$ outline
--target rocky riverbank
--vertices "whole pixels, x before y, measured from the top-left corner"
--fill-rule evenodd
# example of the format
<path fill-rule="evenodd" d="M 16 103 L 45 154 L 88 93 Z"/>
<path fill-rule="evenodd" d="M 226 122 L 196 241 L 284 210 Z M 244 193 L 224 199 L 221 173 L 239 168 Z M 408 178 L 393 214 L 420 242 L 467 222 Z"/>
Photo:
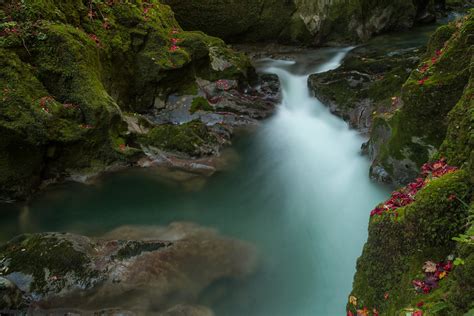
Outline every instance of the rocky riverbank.
<path fill-rule="evenodd" d="M 278 84 L 274 76 L 258 77 L 246 56 L 231 49 L 221 40 L 198 32 L 187 32 L 182 30 L 169 7 L 157 1 L 138 1 L 133 3 L 113 1 L 30 1 L 8 1 L 1 6 L 0 17 L 1 90 L 0 129 L 4 136 L 0 141 L 0 198 L 4 200 L 26 199 L 40 186 L 65 179 L 84 180 L 102 171 L 133 165 L 140 161 L 142 166 L 170 162 L 169 156 L 190 162 L 170 165 L 193 170 L 193 158 L 218 155 L 220 148 L 229 143 L 235 127 L 248 126 L 269 115 L 278 99 Z"/>

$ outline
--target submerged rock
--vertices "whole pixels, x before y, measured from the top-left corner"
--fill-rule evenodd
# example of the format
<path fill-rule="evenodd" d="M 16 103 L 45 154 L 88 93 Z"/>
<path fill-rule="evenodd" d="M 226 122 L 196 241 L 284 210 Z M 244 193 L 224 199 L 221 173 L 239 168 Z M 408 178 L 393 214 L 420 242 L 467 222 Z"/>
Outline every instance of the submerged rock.
<path fill-rule="evenodd" d="M 173 307 L 177 304 L 193 304 L 203 290 L 217 280 L 231 278 L 242 279 L 254 273 L 257 263 L 256 249 L 250 244 L 220 236 L 215 231 L 188 223 L 175 223 L 166 228 L 148 227 L 125 227 L 117 229 L 100 238 L 92 238 L 71 234 L 47 233 L 20 236 L 0 247 L 0 256 L 2 264 L 1 291 L 3 299 L 0 305 L 10 308 L 27 308 L 35 310 L 47 310 L 57 308 L 81 309 L 90 311 L 112 306 L 119 309 L 141 312 L 151 311 L 158 312 L 163 311 L 165 315 L 180 315 L 187 312 L 191 312 L 197 315 L 213 315 L 207 308 L 181 306 Z M 18 294 L 21 289 L 22 300 Z"/>
<path fill-rule="evenodd" d="M 22 294 L 18 288 L 13 282 L 6 278 L 0 277 L 0 310 L 5 309 L 12 309 L 17 308 L 21 306 L 22 298 Z"/>

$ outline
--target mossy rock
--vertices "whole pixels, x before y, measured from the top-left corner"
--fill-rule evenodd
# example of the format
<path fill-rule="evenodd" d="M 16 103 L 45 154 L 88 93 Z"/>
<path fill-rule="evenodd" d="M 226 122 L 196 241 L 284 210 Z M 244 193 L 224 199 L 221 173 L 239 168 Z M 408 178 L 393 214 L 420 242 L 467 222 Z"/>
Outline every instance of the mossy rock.
<path fill-rule="evenodd" d="M 402 107 L 393 114 L 388 120 L 391 130 L 391 136 L 375 157 L 375 165 L 381 167 L 390 174 L 394 183 L 403 184 L 413 180 L 422 164 L 432 158 L 445 139 L 449 130 L 453 132 L 458 126 L 456 119 L 446 120 L 446 117 L 452 110 L 453 114 L 449 117 L 454 117 L 465 107 L 470 108 L 472 103 L 469 96 L 467 101 L 462 97 L 470 78 L 472 68 L 470 64 L 473 51 L 472 34 L 474 30 L 474 13 L 471 14 L 459 22 L 453 22 L 456 29 L 441 51 L 436 51 L 421 63 L 418 69 L 413 71 L 409 78 L 403 86 L 401 92 Z M 439 38 L 445 38 L 446 27 L 441 27 L 435 34 L 430 45 L 431 50 L 439 47 Z M 464 153 L 463 159 L 452 159 L 457 165 L 465 162 L 468 154 Z M 448 33 L 452 31 L 450 26 Z M 464 122 L 464 126 L 470 123 Z"/>
<path fill-rule="evenodd" d="M 193 113 L 197 112 L 198 111 L 213 111 L 214 109 L 210 104 L 206 98 L 202 97 L 198 97 L 194 98 L 191 104 L 190 112 Z"/>
<path fill-rule="evenodd" d="M 436 262 L 443 261 L 448 255 L 456 253 L 456 244 L 451 238 L 464 231 L 464 226 L 469 212 L 459 200 L 471 201 L 473 192 L 466 171 L 458 171 L 431 181 L 415 196 L 415 202 L 398 210 L 400 215 L 397 219 L 387 214 L 372 217 L 369 226 L 369 237 L 362 254 L 357 263 L 357 271 L 354 279 L 352 295 L 356 296 L 361 304 L 370 308 L 376 308 L 380 311 L 380 315 L 398 315 L 398 311 L 408 306 L 413 302 L 424 299 L 417 296 L 411 283 L 420 274 L 424 262 L 430 260 Z M 456 195 L 460 200 L 449 199 L 451 195 Z M 453 299 L 449 298 L 450 304 L 457 304 Z M 385 293 L 389 293 L 389 299 L 384 298 Z M 454 276 L 458 273 L 455 268 Z M 468 310 L 463 306 L 464 312 Z"/>
<path fill-rule="evenodd" d="M 211 132 L 206 125 L 199 121 L 194 121 L 179 125 L 161 125 L 154 128 L 146 135 L 140 137 L 140 142 L 146 146 L 151 146 L 168 151 L 186 154 L 190 156 L 198 156 L 212 153 L 214 147 L 217 143 L 217 139 Z"/>
<path fill-rule="evenodd" d="M 446 137 L 440 149 L 440 155 L 441 155 L 447 158 L 450 164 L 461 166 L 465 164 L 469 167 L 472 182 L 474 183 L 474 165 L 471 157 L 474 157 L 474 105 L 473 101 L 474 89 L 474 56 L 471 60 L 470 67 L 471 77 L 470 75 L 469 83 L 465 88 L 462 96 L 455 106 L 450 112 L 448 116 L 448 127 Z"/>
<path fill-rule="evenodd" d="M 3 276 L 17 284 L 23 292 L 27 292 L 41 297 L 51 295 L 56 295 L 65 289 L 72 290 L 87 289 L 92 287 L 101 280 L 87 253 L 93 252 L 92 245 L 84 238 L 72 238 L 72 235 L 62 234 L 38 234 L 36 235 L 22 235 L 0 247 L 0 254 Z"/>

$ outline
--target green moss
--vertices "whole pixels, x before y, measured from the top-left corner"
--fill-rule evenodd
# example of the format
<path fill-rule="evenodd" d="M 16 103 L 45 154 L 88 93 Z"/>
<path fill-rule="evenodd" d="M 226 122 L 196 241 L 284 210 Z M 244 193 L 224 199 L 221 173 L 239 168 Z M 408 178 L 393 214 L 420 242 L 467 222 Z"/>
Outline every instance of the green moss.
<path fill-rule="evenodd" d="M 464 90 L 463 95 L 455 106 L 450 112 L 448 116 L 448 128 L 446 137 L 440 149 L 441 155 L 447 158 L 450 164 L 461 166 L 464 164 L 468 164 L 470 156 L 473 155 L 474 141 L 474 132 L 473 128 L 474 124 L 474 108 L 472 99 L 474 94 L 474 59 L 471 59 L 471 76 L 468 84 Z M 474 173 L 471 172 L 471 179 L 474 179 Z"/>
<path fill-rule="evenodd" d="M 209 103 L 207 99 L 203 97 L 197 97 L 193 99 L 190 110 L 191 113 L 195 113 L 197 111 L 213 111 L 214 109 Z"/>
<path fill-rule="evenodd" d="M 449 199 L 450 195 L 454 194 L 460 199 L 470 201 L 473 193 L 466 171 L 458 171 L 433 180 L 416 195 L 415 202 L 399 210 L 399 217 L 396 221 L 391 217 L 386 215 L 373 217 L 369 226 L 369 237 L 362 254 L 357 263 L 357 272 L 355 276 L 352 295 L 356 296 L 365 306 L 377 308 L 384 315 L 398 315 L 398 311 L 421 299 L 415 295 L 411 281 L 419 277 L 424 262 L 430 260 L 437 262 L 441 261 L 454 252 L 455 244 L 451 238 L 464 230 L 463 226 L 467 217 L 467 211 L 462 203 Z M 390 299 L 384 299 L 384 293 L 389 293 Z"/>
<path fill-rule="evenodd" d="M 29 275 L 33 278 L 28 291 L 44 294 L 51 292 L 56 292 L 68 285 L 68 278 L 72 278 L 76 279 L 79 285 L 87 288 L 93 284 L 89 283 L 99 275 L 90 267 L 91 263 L 85 253 L 75 248 L 72 242 L 61 237 L 61 235 L 41 234 L 34 235 L 23 235 L 14 239 L 0 248 L 0 256 L 3 260 L 2 262 L 8 266 L 8 274 L 16 272 L 25 275 Z M 55 278 L 54 282 L 51 281 L 51 276 Z"/>
<path fill-rule="evenodd" d="M 400 183 L 404 183 L 413 179 L 421 165 L 431 158 L 446 138 L 449 123 L 450 133 L 454 133 L 458 125 L 454 117 L 458 117 L 454 113 L 463 112 L 462 108 L 468 106 L 463 102 L 454 110 L 455 106 L 462 96 L 470 76 L 470 64 L 472 53 L 472 46 L 469 38 L 474 30 L 473 13 L 461 23 L 456 24 L 457 29 L 446 44 L 440 57 L 434 53 L 424 60 L 420 66 L 426 65 L 430 67 L 423 73 L 418 70 L 413 71 L 402 88 L 401 97 L 404 106 L 388 120 L 392 130 L 391 137 L 381 149 L 376 159 L 386 170 L 391 172 L 391 176 Z M 439 38 L 443 38 L 445 31 L 441 30 L 430 44 L 431 50 L 438 47 Z M 452 119 L 448 121 L 444 118 L 453 110 Z M 447 34 L 452 32 L 451 25 Z M 458 158 L 456 163 L 463 163 Z M 466 159 L 466 152 L 463 158 Z M 465 125 L 470 123 L 464 122 Z"/>
<path fill-rule="evenodd" d="M 456 32 L 457 28 L 454 22 L 446 25 L 444 25 L 438 28 L 432 36 L 431 36 L 427 46 L 427 50 L 426 54 L 428 58 L 434 55 L 436 51 L 441 49 L 445 46 L 446 42 L 450 39 L 452 35 Z"/>
<path fill-rule="evenodd" d="M 142 136 L 140 140 L 144 145 L 157 147 L 169 151 L 181 152 L 193 156 L 198 156 L 203 149 L 200 147 L 211 146 L 217 142 L 216 138 L 209 132 L 207 127 L 201 121 L 193 121 L 180 125 L 161 125 L 154 128 L 145 136 Z"/>

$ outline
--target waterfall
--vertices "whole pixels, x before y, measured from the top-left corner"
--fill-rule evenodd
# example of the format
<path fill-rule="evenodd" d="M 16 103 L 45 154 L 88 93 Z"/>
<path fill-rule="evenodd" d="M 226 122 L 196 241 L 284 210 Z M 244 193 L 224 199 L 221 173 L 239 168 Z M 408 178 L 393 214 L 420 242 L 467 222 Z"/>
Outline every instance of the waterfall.
<path fill-rule="evenodd" d="M 307 298 L 306 306 L 299 306 L 297 315 L 344 315 L 345 305 L 351 286 L 357 258 L 367 237 L 368 212 L 378 198 L 382 199 L 383 191 L 370 181 L 368 176 L 369 162 L 360 154 L 360 147 L 364 140 L 344 122 L 330 113 L 326 106 L 310 95 L 307 82 L 309 74 L 327 71 L 338 67 L 350 48 L 333 51 L 330 59 L 303 74 L 292 71 L 297 63 L 285 61 L 271 60 L 265 61 L 264 72 L 277 74 L 281 83 L 282 91 L 282 100 L 275 116 L 265 124 L 259 136 L 263 154 L 283 187 L 282 191 L 288 229 L 293 234 L 299 234 L 301 239 L 311 239 L 310 247 L 300 250 L 301 257 L 290 258 L 298 268 L 298 261 L 306 261 L 302 266 L 311 267 L 311 271 L 306 271 L 307 279 L 302 289 L 307 288 L 311 293 L 299 293 Z M 299 245 L 287 245 L 292 248 Z"/>

